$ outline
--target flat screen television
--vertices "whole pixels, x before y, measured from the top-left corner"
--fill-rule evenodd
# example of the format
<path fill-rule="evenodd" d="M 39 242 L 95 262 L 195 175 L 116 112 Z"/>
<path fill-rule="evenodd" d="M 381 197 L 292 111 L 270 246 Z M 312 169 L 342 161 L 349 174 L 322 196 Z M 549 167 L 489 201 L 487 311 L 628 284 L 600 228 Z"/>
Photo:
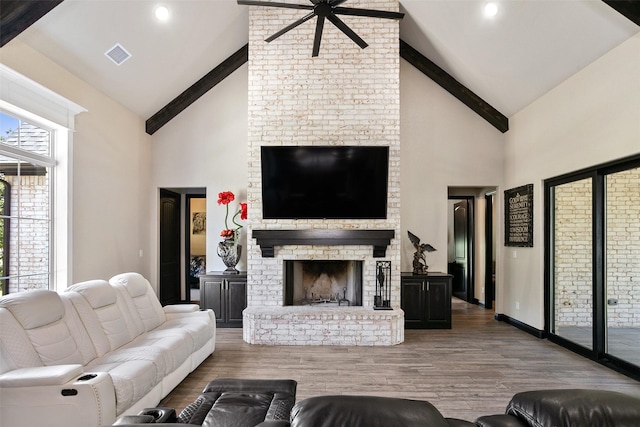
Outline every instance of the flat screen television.
<path fill-rule="evenodd" d="M 389 148 L 377 146 L 262 146 L 261 151 L 262 201 L 263 219 L 385 219 L 387 212 L 388 168 Z"/>

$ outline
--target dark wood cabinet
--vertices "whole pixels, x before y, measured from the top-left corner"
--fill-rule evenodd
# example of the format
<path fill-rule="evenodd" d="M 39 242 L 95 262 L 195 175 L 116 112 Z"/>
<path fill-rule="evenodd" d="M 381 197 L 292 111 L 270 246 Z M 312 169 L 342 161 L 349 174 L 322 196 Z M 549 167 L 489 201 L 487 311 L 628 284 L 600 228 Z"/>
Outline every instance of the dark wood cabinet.
<path fill-rule="evenodd" d="M 401 307 L 405 313 L 405 328 L 410 329 L 451 329 L 451 311 L 452 275 L 434 272 L 423 275 L 415 275 L 411 273 L 401 273 Z"/>
<path fill-rule="evenodd" d="M 246 273 L 235 274 L 233 275 L 214 272 L 205 274 L 200 276 L 200 290 L 201 294 L 200 303 L 201 308 L 214 310 L 217 321 L 217 327 L 225 327 L 230 328 L 243 326 L 243 311 L 246 307 L 247 303 L 247 278 Z"/>

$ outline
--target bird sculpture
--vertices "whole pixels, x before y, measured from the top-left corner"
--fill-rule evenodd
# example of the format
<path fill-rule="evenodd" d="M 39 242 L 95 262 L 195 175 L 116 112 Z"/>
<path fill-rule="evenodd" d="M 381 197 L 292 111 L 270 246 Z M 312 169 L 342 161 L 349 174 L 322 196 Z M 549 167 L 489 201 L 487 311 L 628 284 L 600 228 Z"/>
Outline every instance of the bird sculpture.
<path fill-rule="evenodd" d="M 416 250 L 414 254 L 413 265 L 413 274 L 426 274 L 428 269 L 426 262 L 425 252 L 432 252 L 437 250 L 429 244 L 425 243 L 421 244 L 420 242 L 420 238 L 408 231 L 408 235 L 410 240 L 414 246 Z"/>

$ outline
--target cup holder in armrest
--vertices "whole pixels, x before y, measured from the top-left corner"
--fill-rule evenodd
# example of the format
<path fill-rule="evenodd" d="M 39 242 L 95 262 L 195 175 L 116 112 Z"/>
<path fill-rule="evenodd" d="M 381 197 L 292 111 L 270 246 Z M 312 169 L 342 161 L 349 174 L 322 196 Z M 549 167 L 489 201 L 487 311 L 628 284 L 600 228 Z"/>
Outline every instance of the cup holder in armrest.
<path fill-rule="evenodd" d="M 97 374 L 85 374 L 77 379 L 77 381 L 87 381 L 97 377 Z"/>
<path fill-rule="evenodd" d="M 177 418 L 175 409 L 171 408 L 166 408 L 160 407 L 158 408 L 146 408 L 137 414 L 140 415 L 149 415 L 154 418 L 153 423 L 177 423 Z"/>

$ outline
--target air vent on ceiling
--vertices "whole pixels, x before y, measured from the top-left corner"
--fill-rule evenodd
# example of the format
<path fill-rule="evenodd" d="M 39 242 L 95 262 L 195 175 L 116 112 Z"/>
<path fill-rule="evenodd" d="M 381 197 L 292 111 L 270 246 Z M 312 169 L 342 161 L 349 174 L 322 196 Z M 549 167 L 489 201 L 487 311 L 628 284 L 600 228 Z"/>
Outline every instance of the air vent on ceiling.
<path fill-rule="evenodd" d="M 118 43 L 104 54 L 113 61 L 116 65 L 120 65 L 132 56 L 122 45 Z"/>

